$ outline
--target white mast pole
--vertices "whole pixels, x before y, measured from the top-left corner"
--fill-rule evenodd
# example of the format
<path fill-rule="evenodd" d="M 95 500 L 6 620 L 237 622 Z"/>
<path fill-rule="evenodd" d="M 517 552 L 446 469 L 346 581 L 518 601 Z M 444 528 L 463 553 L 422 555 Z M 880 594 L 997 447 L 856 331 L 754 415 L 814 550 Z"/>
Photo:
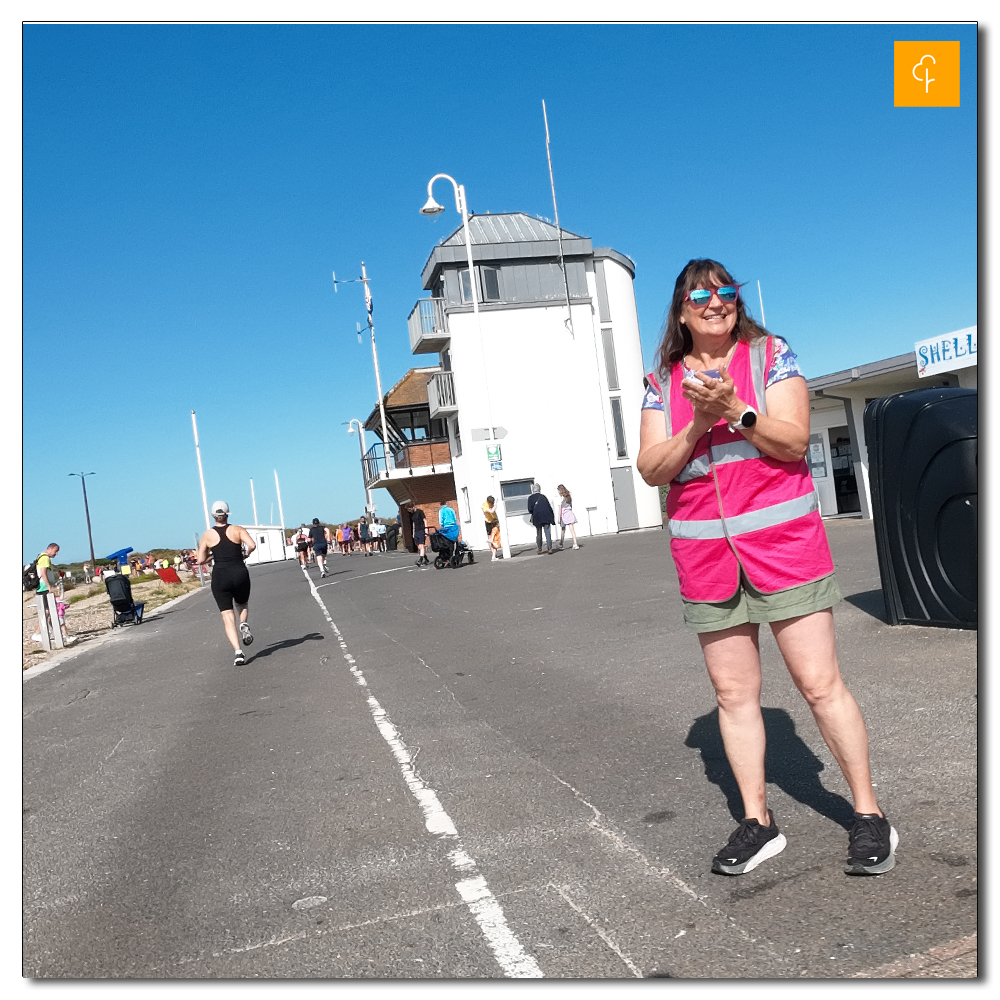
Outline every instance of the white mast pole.
<path fill-rule="evenodd" d="M 545 100 L 542 100 L 545 127 L 547 159 L 552 193 L 559 252 L 560 265 L 564 280 L 564 284 L 568 314 L 567 325 L 571 336 L 575 338 L 575 333 L 572 319 L 568 278 L 563 253 L 563 246 L 561 230 L 559 223 L 558 213 L 550 148 L 550 139 Z"/>
<path fill-rule="evenodd" d="M 761 287 L 759 279 L 757 280 L 762 322 L 761 323 L 762 326 L 766 327 L 766 322 L 764 314 L 764 309 L 762 300 Z"/>
<path fill-rule="evenodd" d="M 253 480 L 251 477 L 250 484 L 252 503 L 254 522 L 254 526 L 258 525 L 258 520 L 254 489 Z"/>
<path fill-rule="evenodd" d="M 206 529 L 207 530 L 211 527 L 208 508 L 199 443 L 195 412 L 192 409 L 191 414 L 198 468 Z"/>

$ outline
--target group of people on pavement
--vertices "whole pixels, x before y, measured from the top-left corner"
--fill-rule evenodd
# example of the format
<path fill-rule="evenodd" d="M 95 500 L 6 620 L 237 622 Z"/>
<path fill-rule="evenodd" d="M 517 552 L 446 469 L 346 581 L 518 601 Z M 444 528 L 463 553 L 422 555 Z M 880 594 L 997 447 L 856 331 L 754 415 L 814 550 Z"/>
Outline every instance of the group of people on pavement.
<path fill-rule="evenodd" d="M 288 543 L 294 548 L 302 566 L 315 564 L 321 567 L 321 576 L 325 576 L 325 558 L 331 545 L 342 555 L 352 555 L 359 550 L 366 556 L 386 551 L 388 529 L 384 522 L 372 517 L 371 521 L 362 515 L 356 527 L 345 522 L 332 530 L 315 518 L 309 528 L 303 523 L 297 533 L 289 538 Z"/>
<path fill-rule="evenodd" d="M 527 501 L 527 509 L 529 517 L 536 530 L 536 547 L 538 556 L 542 554 L 542 536 L 544 532 L 547 554 L 552 554 L 551 527 L 556 524 L 556 516 L 548 499 L 541 491 L 541 486 L 537 482 L 532 484 L 531 491 Z M 569 527 L 573 540 L 573 549 L 579 549 L 575 526 L 577 520 L 572 507 L 572 496 L 564 484 L 558 484 L 557 489 L 560 499 L 558 510 L 558 522 L 561 529 L 558 547 L 563 550 L 566 531 Z M 488 501 L 492 502 L 493 498 L 489 496 Z"/>

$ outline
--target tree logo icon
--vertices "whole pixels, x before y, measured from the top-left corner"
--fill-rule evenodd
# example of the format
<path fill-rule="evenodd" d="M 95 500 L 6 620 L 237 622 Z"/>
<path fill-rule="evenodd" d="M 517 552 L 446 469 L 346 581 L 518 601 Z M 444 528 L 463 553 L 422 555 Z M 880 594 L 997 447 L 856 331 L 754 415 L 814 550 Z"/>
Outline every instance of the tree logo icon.
<path fill-rule="evenodd" d="M 894 107 L 960 107 L 960 42 L 956 41 L 894 41 Z"/>

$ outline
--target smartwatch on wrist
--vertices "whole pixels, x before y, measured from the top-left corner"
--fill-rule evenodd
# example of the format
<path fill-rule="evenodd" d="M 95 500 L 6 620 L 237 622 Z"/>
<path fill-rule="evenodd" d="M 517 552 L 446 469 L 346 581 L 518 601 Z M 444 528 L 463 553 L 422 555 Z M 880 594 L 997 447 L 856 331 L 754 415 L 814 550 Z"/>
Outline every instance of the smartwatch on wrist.
<path fill-rule="evenodd" d="M 729 424 L 731 430 L 735 432 L 741 429 L 748 429 L 756 424 L 757 416 L 757 411 L 748 404 L 736 422 Z"/>

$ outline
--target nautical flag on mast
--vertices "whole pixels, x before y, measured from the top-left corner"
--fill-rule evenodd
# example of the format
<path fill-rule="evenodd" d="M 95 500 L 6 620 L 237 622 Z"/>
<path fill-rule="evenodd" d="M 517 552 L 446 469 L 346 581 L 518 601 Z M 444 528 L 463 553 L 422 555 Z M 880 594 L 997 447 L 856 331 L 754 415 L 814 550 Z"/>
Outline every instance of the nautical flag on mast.
<path fill-rule="evenodd" d="M 373 302 L 367 281 L 364 285 L 365 298 L 368 316 L 368 323 L 370 328 L 373 324 L 373 320 L 372 316 L 373 310 Z"/>

